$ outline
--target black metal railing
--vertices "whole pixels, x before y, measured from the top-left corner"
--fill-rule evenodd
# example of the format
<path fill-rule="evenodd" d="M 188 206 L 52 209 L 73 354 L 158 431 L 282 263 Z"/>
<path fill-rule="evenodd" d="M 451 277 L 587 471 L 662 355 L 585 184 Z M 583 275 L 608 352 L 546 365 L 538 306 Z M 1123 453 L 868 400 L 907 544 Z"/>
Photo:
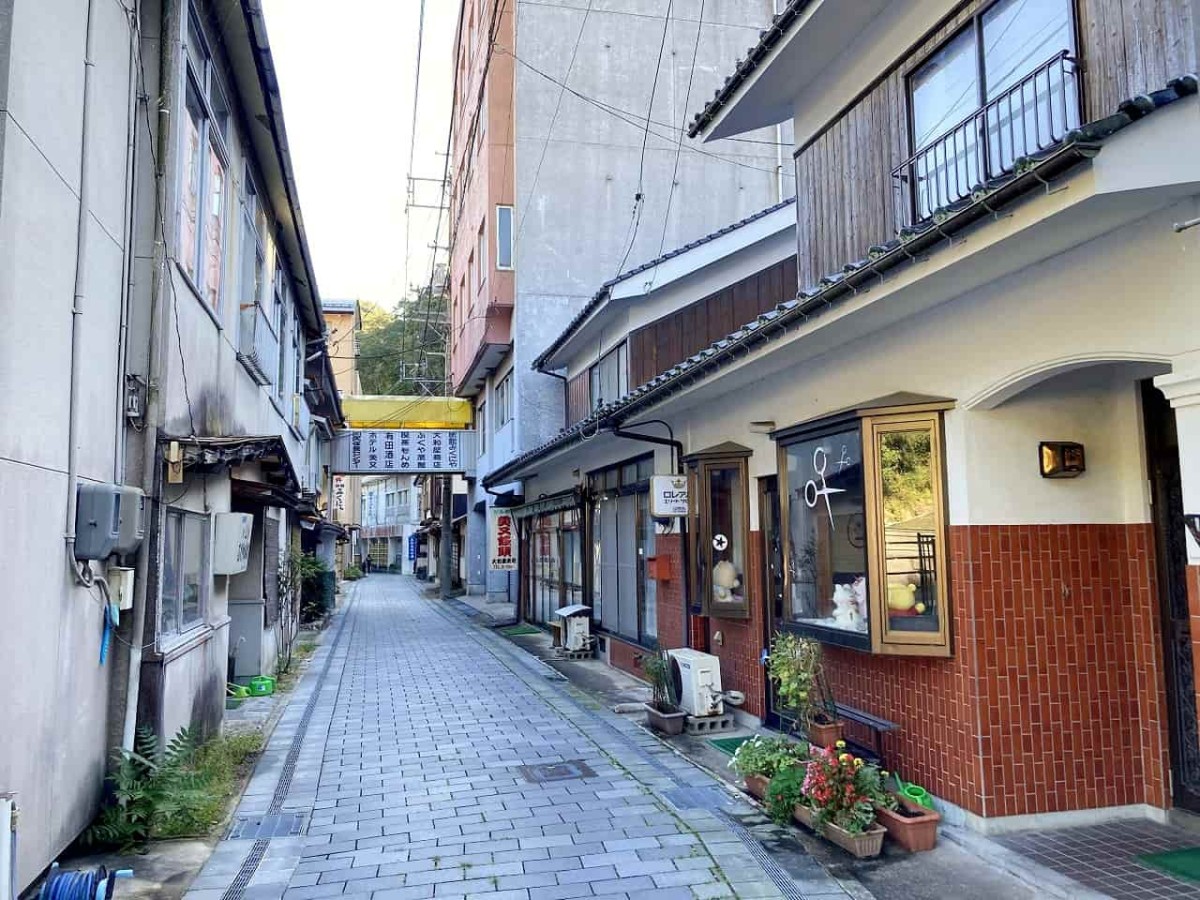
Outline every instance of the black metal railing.
<path fill-rule="evenodd" d="M 1018 160 L 1041 153 L 1062 142 L 1071 130 L 1080 125 L 1080 107 L 1076 60 L 1064 50 L 1031 71 L 1028 75 L 923 147 L 892 171 L 896 194 L 897 230 L 931 217 L 936 210 L 966 198 L 988 180 L 1013 172 Z"/>

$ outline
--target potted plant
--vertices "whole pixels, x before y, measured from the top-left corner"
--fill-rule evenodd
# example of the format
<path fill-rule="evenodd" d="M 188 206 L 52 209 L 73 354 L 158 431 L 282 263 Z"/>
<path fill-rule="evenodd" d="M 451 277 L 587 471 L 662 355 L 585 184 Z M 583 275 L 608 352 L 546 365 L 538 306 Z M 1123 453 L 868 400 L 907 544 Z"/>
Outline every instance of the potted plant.
<path fill-rule="evenodd" d="M 896 801 L 883 787 L 880 769 L 846 752 L 843 744 L 839 747 L 814 749 L 811 761 L 806 765 L 801 790 L 801 799 L 793 809 L 794 817 L 858 858 L 874 857 L 880 853 L 886 830 L 877 820 L 877 807 L 894 805 Z"/>
<path fill-rule="evenodd" d="M 809 751 L 807 743 L 794 741 L 784 736 L 769 737 L 762 735 L 756 735 L 739 745 L 728 765 L 744 780 L 747 790 L 760 799 L 765 799 L 769 782 L 781 769 L 801 764 L 807 759 Z"/>
<path fill-rule="evenodd" d="M 780 825 L 787 824 L 792 820 L 796 810 L 805 803 L 804 792 L 807 764 L 800 763 L 780 768 L 770 780 L 764 799 L 767 813 L 773 821 Z"/>
<path fill-rule="evenodd" d="M 838 719 L 832 695 L 823 673 L 821 645 L 817 641 L 789 633 L 777 632 L 773 638 L 767 662 L 768 674 L 775 686 L 777 701 L 781 708 L 794 712 L 794 722 L 803 725 L 811 743 L 815 746 L 829 748 L 842 739 L 843 723 Z"/>
<path fill-rule="evenodd" d="M 674 687 L 669 656 L 663 651 L 641 656 L 640 660 L 643 672 L 652 689 L 652 701 L 645 705 L 648 723 L 656 730 L 667 735 L 679 735 L 684 728 L 686 713 L 679 709 Z"/>
<path fill-rule="evenodd" d="M 876 803 L 876 811 L 879 823 L 887 830 L 888 836 L 905 849 L 911 852 L 931 851 L 936 845 L 940 814 L 900 793 L 888 792 L 886 797 Z M 881 772 L 882 777 L 887 778 L 887 772 Z"/>

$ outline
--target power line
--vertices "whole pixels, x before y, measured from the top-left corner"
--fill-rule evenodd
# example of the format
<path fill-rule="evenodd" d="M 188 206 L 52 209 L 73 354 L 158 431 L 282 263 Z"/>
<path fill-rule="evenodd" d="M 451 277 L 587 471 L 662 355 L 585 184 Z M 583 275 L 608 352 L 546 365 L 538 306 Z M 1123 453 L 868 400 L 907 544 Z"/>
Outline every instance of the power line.
<path fill-rule="evenodd" d="M 413 173 L 415 154 L 422 53 L 426 2 L 421 0 L 420 5 L 414 80 L 413 104 L 407 177 L 407 193 L 405 209 L 405 254 L 403 264 L 403 275 L 402 292 L 408 293 L 408 274 L 411 232 L 411 221 L 410 210 L 413 197 Z"/>

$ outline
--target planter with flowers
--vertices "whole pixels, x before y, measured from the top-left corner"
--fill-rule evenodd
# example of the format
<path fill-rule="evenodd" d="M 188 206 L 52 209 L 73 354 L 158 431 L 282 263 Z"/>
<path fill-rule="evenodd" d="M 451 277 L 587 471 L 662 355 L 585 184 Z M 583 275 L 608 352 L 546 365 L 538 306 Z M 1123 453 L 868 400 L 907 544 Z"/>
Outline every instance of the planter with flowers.
<path fill-rule="evenodd" d="M 808 760 L 809 748 L 807 743 L 794 741 L 784 736 L 772 737 L 757 735 L 740 744 L 729 763 L 729 767 L 744 780 L 748 792 L 761 799 L 765 799 L 768 785 L 772 778 L 782 769 L 799 765 Z"/>
<path fill-rule="evenodd" d="M 775 687 L 776 702 L 781 710 L 792 713 L 796 724 L 803 725 L 810 742 L 815 746 L 831 747 L 842 738 L 843 723 L 838 719 L 834 701 L 822 668 L 822 651 L 820 642 L 786 632 L 777 632 L 772 641 L 767 661 L 768 675 Z"/>
<path fill-rule="evenodd" d="M 792 801 L 791 816 L 860 859 L 880 854 L 886 829 L 877 821 L 877 808 L 893 808 L 897 800 L 884 789 L 880 769 L 845 751 L 844 741 L 839 743 L 831 748 L 813 748 L 811 760 L 804 767 L 798 790 L 794 786 L 794 777 L 782 782 L 777 793 L 774 780 L 769 791 L 769 805 L 774 819 L 786 811 L 785 802 Z"/>

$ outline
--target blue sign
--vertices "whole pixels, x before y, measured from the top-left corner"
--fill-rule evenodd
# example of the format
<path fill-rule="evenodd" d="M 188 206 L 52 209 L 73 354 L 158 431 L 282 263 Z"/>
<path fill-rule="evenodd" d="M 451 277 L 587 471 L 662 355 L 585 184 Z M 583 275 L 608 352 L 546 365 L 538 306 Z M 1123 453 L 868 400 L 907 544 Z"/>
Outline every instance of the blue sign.
<path fill-rule="evenodd" d="M 411 534 L 408 538 L 408 547 L 407 545 L 408 560 L 415 561 L 417 557 L 418 541 L 417 535 Z"/>

